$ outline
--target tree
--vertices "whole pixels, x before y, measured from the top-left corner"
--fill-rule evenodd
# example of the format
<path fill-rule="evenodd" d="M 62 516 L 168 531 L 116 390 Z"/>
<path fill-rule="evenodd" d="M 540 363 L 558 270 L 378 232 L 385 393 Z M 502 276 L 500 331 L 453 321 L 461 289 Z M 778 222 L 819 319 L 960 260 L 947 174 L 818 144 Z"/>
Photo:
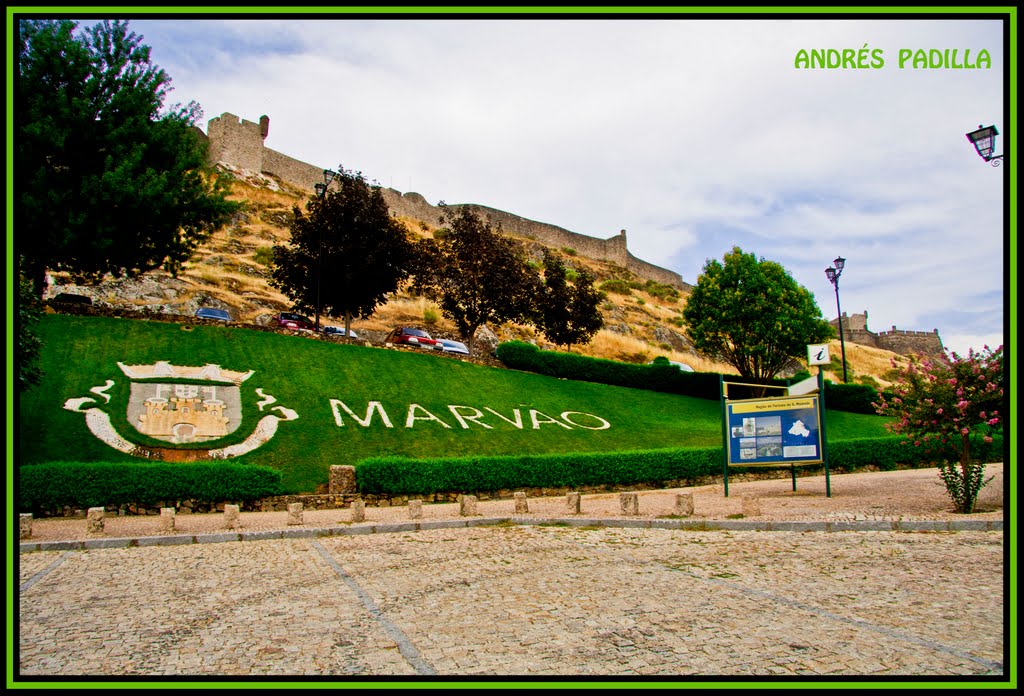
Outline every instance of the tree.
<path fill-rule="evenodd" d="M 697 350 L 731 365 L 744 377 L 758 383 L 773 378 L 790 360 L 805 355 L 807 344 L 819 343 L 834 337 L 833 329 L 823 318 L 812 294 L 797 283 L 780 264 L 745 253 L 738 246 L 724 256 L 724 263 L 709 259 L 688 298 L 683 313 L 689 336 Z"/>
<path fill-rule="evenodd" d="M 496 231 L 469 206 L 460 206 L 454 210 L 442 203 L 442 224 L 447 224 L 447 233 L 423 247 L 424 252 L 414 285 L 415 290 L 438 302 L 443 314 L 454 322 L 472 354 L 475 332 L 483 323 L 525 320 L 533 313 L 533 302 L 540 289 L 540 277 L 526 264 L 520 244 Z"/>
<path fill-rule="evenodd" d="M 888 397 L 883 393 L 875 405 L 879 414 L 896 418 L 888 427 L 893 431 L 905 435 L 913 444 L 943 458 L 938 470 L 957 512 L 972 513 L 979 492 L 988 482 L 984 477 L 985 464 L 972 456 L 972 446 L 976 452 L 979 444 L 993 442 L 992 434 L 1001 428 L 1004 391 L 1003 348 L 990 349 L 986 346 L 980 353 L 971 349 L 965 358 L 953 353 L 944 361 L 917 356 L 899 373 Z"/>
<path fill-rule="evenodd" d="M 282 290 L 300 311 L 312 311 L 318 307 L 327 315 L 344 317 L 346 335 L 350 334 L 351 316 L 367 317 L 410 275 L 415 257 L 415 249 L 404 226 L 392 217 L 379 187 L 370 185 L 361 174 L 340 168 L 335 183 L 322 197 L 312 197 L 307 204 L 305 215 L 296 205 L 290 227 L 291 245 L 275 247 L 271 270 L 272 284 Z"/>
<path fill-rule="evenodd" d="M 41 377 L 41 373 L 38 363 L 41 347 L 41 343 L 34 329 L 42 313 L 39 300 L 33 293 L 32 284 L 19 274 L 18 301 L 18 342 L 17 349 L 18 385 L 19 391 L 25 391 L 38 383 Z"/>
<path fill-rule="evenodd" d="M 546 337 L 557 345 L 571 346 L 576 344 L 587 343 L 603 324 L 603 319 L 598 308 L 603 295 L 594 287 L 594 277 L 584 269 L 578 270 L 574 281 L 570 284 L 566 268 L 560 257 L 549 249 L 544 252 L 544 288 L 537 301 L 537 323 Z"/>
<path fill-rule="evenodd" d="M 150 64 L 150 51 L 123 21 L 106 21 L 76 33 L 77 24 L 68 20 L 19 20 L 14 114 L 17 133 L 15 139 L 16 251 L 38 297 L 45 291 L 46 269 L 71 271 L 87 279 L 138 274 L 162 265 L 175 272 L 203 241 L 239 207 L 226 199 L 222 183 L 210 174 L 204 141 L 193 125 L 202 114 L 197 104 L 176 105 L 161 113 L 171 80 L 163 70 Z"/>

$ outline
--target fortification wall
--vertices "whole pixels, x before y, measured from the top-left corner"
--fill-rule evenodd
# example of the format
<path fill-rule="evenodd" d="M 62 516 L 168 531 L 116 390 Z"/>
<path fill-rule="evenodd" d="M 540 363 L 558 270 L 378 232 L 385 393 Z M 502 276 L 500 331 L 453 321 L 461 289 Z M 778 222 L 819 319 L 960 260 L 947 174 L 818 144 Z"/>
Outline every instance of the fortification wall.
<path fill-rule="evenodd" d="M 920 353 L 931 356 L 942 356 L 945 351 L 938 333 L 937 328 L 931 332 L 897 330 L 895 326 L 890 331 L 878 332 L 877 337 L 878 347 L 904 355 L 909 355 L 913 353 Z"/>
<path fill-rule="evenodd" d="M 930 332 L 901 330 L 893 326 L 890 331 L 872 332 L 867 327 L 867 309 L 862 313 L 849 316 L 844 312 L 842 316 L 843 336 L 845 341 L 891 351 L 903 355 L 920 353 L 931 356 L 943 356 L 944 350 L 937 328 Z M 839 319 L 829 322 L 838 329 Z"/>
<path fill-rule="evenodd" d="M 323 168 L 300 161 L 264 146 L 264 141 L 269 131 L 269 117 L 262 116 L 259 123 L 247 121 L 228 112 L 210 120 L 208 124 L 209 158 L 212 163 L 223 162 L 238 168 L 276 176 L 284 182 L 306 190 L 322 179 Z M 628 251 L 625 230 L 606 240 L 574 232 L 557 226 L 528 219 L 486 206 L 468 204 L 477 208 L 505 233 L 533 239 L 554 248 L 568 247 L 585 257 L 614 263 L 626 268 L 640 277 L 674 285 L 684 290 L 690 287 L 679 274 L 638 259 Z M 395 189 L 382 189 L 392 215 L 422 220 L 435 225 L 440 222 L 441 212 L 439 207 L 431 205 L 422 195 L 412 192 L 403 194 Z"/>

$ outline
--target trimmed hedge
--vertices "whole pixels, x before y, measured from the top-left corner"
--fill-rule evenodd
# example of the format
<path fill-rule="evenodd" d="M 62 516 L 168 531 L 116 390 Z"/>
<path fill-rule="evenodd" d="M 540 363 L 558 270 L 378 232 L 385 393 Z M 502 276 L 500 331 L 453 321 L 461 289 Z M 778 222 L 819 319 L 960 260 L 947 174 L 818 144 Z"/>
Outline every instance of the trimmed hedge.
<path fill-rule="evenodd" d="M 533 344 L 520 341 L 501 343 L 496 350 L 496 357 L 510 368 L 533 372 L 554 377 L 670 393 L 716 401 L 720 400 L 719 373 L 697 372 L 685 372 L 670 364 L 660 363 L 641 365 L 554 351 L 543 351 Z M 836 384 L 826 380 L 824 399 L 827 409 L 875 415 L 876 411 L 871 403 L 878 400 L 878 392 L 870 386 L 858 384 Z M 750 398 L 751 394 L 734 387 L 730 392 L 730 398 Z M 725 382 L 741 382 L 746 379 L 736 375 L 725 375 Z M 767 383 L 785 387 L 786 380 L 775 379 Z"/>
<path fill-rule="evenodd" d="M 68 506 L 79 508 L 102 506 L 116 507 L 129 504 L 148 506 L 164 501 L 193 500 L 211 503 L 252 500 L 281 493 L 281 472 L 272 468 L 224 462 L 169 463 L 51 462 L 19 467 L 18 475 L 18 503 L 21 510 L 30 511 Z"/>
<path fill-rule="evenodd" d="M 402 495 L 456 492 L 472 493 L 524 488 L 547 488 L 610 485 L 656 484 L 667 481 L 721 475 L 723 468 L 723 453 L 721 447 L 707 447 L 604 453 L 582 453 L 455 458 L 414 459 L 403 457 L 380 457 L 363 460 L 356 465 L 356 476 L 360 493 Z M 921 449 L 908 444 L 902 436 L 867 438 L 833 442 L 828 445 L 829 470 L 850 472 L 869 466 L 891 471 L 899 464 L 914 466 L 931 466 L 934 458 Z M 1003 457 L 1002 438 L 997 437 L 993 443 L 979 448 L 975 456 L 985 461 L 1001 461 Z M 748 470 L 762 467 L 733 467 Z"/>

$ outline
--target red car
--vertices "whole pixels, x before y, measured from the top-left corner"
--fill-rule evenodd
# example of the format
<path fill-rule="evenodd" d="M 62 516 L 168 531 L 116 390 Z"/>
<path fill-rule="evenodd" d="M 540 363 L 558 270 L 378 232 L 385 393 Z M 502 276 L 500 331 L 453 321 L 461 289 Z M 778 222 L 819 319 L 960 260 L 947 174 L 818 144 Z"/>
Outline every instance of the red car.
<path fill-rule="evenodd" d="M 434 339 L 425 331 L 419 329 L 408 327 L 401 327 L 393 330 L 385 339 L 385 343 L 415 346 L 432 350 L 441 348 L 440 343 Z"/>
<path fill-rule="evenodd" d="M 314 322 L 305 316 L 290 312 L 281 312 L 274 318 L 273 322 L 280 328 L 295 330 L 302 330 L 313 331 L 315 327 Z"/>

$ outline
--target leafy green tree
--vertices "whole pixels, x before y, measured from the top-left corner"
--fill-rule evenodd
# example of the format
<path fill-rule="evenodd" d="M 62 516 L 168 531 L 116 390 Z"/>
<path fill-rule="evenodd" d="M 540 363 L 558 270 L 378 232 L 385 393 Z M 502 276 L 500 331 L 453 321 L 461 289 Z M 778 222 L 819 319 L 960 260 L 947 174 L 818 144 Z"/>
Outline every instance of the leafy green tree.
<path fill-rule="evenodd" d="M 290 297 L 298 311 L 320 311 L 331 316 L 343 316 L 347 336 L 352 316 L 367 317 L 409 276 L 416 259 L 416 251 L 403 224 L 392 218 L 379 186 L 370 186 L 361 173 L 339 169 L 339 174 L 323 197 L 313 197 L 307 202 L 305 214 L 296 205 L 290 226 L 291 244 L 275 246 L 271 271 L 272 283 Z"/>
<path fill-rule="evenodd" d="M 541 285 L 539 274 L 528 266 L 520 244 L 496 231 L 471 206 L 448 207 L 442 202 L 442 223 L 446 225 L 447 233 L 423 245 L 423 253 L 414 284 L 415 290 L 438 302 L 443 314 L 454 322 L 472 354 L 476 330 L 487 322 L 500 323 L 506 321 L 529 320 L 534 311 L 534 298 L 538 295 Z"/>
<path fill-rule="evenodd" d="M 594 287 L 594 277 L 584 269 L 578 269 L 571 284 L 568 270 L 559 256 L 550 250 L 544 250 L 544 284 L 542 292 L 537 299 L 536 323 L 547 338 L 559 346 L 564 345 L 571 351 L 572 345 L 587 343 L 604 323 L 599 307 L 603 295 Z"/>
<path fill-rule="evenodd" d="M 735 367 L 741 376 L 756 382 L 772 379 L 790 360 L 805 356 L 807 344 L 819 343 L 834 337 L 833 329 L 823 318 L 812 294 L 797 283 L 780 264 L 744 252 L 737 246 L 724 256 L 724 262 L 708 260 L 686 303 L 683 313 L 689 336 L 697 350 Z"/>
<path fill-rule="evenodd" d="M 206 164 L 206 144 L 193 125 L 202 114 L 195 102 L 161 111 L 171 83 L 167 73 L 150 63 L 150 51 L 123 21 L 104 22 L 78 32 L 76 23 L 68 20 L 19 20 L 14 111 L 16 133 L 14 162 L 16 251 L 38 297 L 45 291 L 46 269 L 71 271 L 87 279 L 138 274 L 162 265 L 175 272 L 202 241 L 237 209 Z"/>
<path fill-rule="evenodd" d="M 18 337 L 17 352 L 18 386 L 20 391 L 24 391 L 39 383 L 41 373 L 38 363 L 41 347 L 41 343 L 34 329 L 41 315 L 41 308 L 39 300 L 33 293 L 32 284 L 19 273 L 18 302 L 18 316 L 17 325 Z"/>
<path fill-rule="evenodd" d="M 1002 428 L 1004 392 L 1003 348 L 990 349 L 986 346 L 980 353 L 971 349 L 965 358 L 953 352 L 943 361 L 916 356 L 899 373 L 889 396 L 881 394 L 876 407 L 879 414 L 892 417 L 896 420 L 887 426 L 893 431 L 905 435 L 913 444 L 943 458 L 938 470 L 957 512 L 972 513 L 979 491 L 992 479 L 984 480 L 984 463 L 971 455 L 981 443 L 991 443 L 993 433 Z"/>

